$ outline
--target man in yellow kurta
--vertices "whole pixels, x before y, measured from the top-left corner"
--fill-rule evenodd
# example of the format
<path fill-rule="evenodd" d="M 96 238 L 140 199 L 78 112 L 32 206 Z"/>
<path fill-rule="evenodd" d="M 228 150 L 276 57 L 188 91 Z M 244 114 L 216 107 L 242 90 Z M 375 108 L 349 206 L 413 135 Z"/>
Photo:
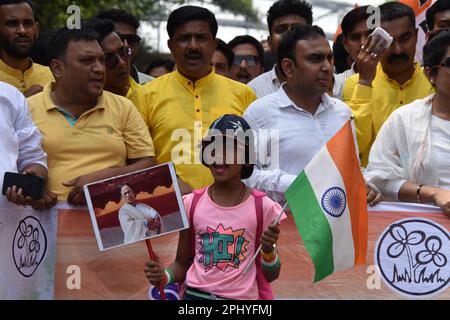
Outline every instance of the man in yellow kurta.
<path fill-rule="evenodd" d="M 35 63 L 30 59 L 30 55 L 38 35 L 38 24 L 35 20 L 34 12 L 29 2 L 23 1 L 17 1 L 16 3 L 4 4 L 0 4 L 0 80 L 9 84 L 15 87 L 27 97 L 42 91 L 43 86 L 49 82 L 53 81 L 53 76 L 49 68 Z"/>
<path fill-rule="evenodd" d="M 168 20 L 167 28 L 169 36 L 168 45 L 173 55 L 177 65 L 178 70 L 158 78 L 138 89 L 138 93 L 134 100 L 139 109 L 149 129 L 155 144 L 156 163 L 173 161 L 180 178 L 194 188 L 200 188 L 213 182 L 209 169 L 201 165 L 198 145 L 203 135 L 213 121 L 223 114 L 233 114 L 242 115 L 246 108 L 256 97 L 253 91 L 245 85 L 216 74 L 209 65 L 217 44 L 216 34 L 217 30 L 217 23 L 213 14 L 207 9 L 191 6 L 184 6 L 172 12 Z"/>
<path fill-rule="evenodd" d="M 417 31 L 415 25 L 415 15 L 412 9 L 403 3 L 391 2 L 380 5 L 381 17 L 381 25 L 394 39 L 392 45 L 380 54 L 375 48 L 380 39 L 369 39 L 360 51 L 358 58 L 360 67 L 359 74 L 353 76 L 346 81 L 343 92 L 343 100 L 352 108 L 357 130 L 357 136 L 362 165 L 366 167 L 371 146 L 378 132 L 385 121 L 394 110 L 403 105 L 408 104 L 417 99 L 421 99 L 433 92 L 432 86 L 424 74 L 419 64 L 414 60 L 417 37 Z"/>

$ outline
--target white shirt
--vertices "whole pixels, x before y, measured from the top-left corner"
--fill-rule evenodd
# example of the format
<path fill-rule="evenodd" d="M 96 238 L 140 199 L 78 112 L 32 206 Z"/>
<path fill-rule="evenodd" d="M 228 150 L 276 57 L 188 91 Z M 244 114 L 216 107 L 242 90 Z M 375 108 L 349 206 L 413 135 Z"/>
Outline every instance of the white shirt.
<path fill-rule="evenodd" d="M 350 77 L 357 73 L 356 72 L 354 68 L 355 67 L 355 63 L 353 63 L 350 69 L 347 70 L 341 73 L 337 74 L 334 75 L 333 98 L 334 97 L 341 100 L 342 100 L 343 86 L 344 88 L 345 81 Z"/>
<path fill-rule="evenodd" d="M 39 164 L 47 168 L 47 156 L 41 145 L 42 141 L 42 137 L 39 131 L 32 121 L 25 98 L 16 88 L 3 82 L 0 82 L 0 135 L 1 139 L 0 148 L 0 181 L 2 186 L 5 172 L 20 172 L 30 164 Z"/>
<path fill-rule="evenodd" d="M 280 88 L 281 84 L 276 74 L 275 69 L 276 64 L 271 70 L 264 73 L 255 78 L 246 85 L 252 88 L 258 98 L 261 98 L 269 94 L 276 92 Z"/>
<path fill-rule="evenodd" d="M 432 115 L 431 126 L 431 140 L 436 151 L 437 157 L 437 169 L 439 173 L 438 178 L 438 187 L 445 188 L 450 190 L 450 121 L 445 120 Z"/>
<path fill-rule="evenodd" d="M 164 230 L 163 223 L 158 212 L 151 207 L 145 204 L 141 203 L 137 203 L 136 206 L 132 206 L 131 204 L 125 203 L 119 211 L 119 218 L 120 224 L 124 233 L 124 242 L 129 243 L 139 241 L 151 236 L 153 236 L 162 233 Z M 148 219 L 155 219 L 160 218 L 161 225 L 160 232 L 157 230 L 152 230 L 148 229 Z"/>
<path fill-rule="evenodd" d="M 450 189 L 449 180 L 450 176 L 448 158 L 450 135 L 449 125 L 445 120 L 432 121 L 432 101 L 434 94 L 425 98 L 417 100 L 394 111 L 382 126 L 372 147 L 369 156 L 369 163 L 364 175 L 368 184 L 377 189 L 389 200 L 398 200 L 398 193 L 402 185 L 407 181 L 415 183 Z"/>
<path fill-rule="evenodd" d="M 255 132 L 258 149 L 258 161 L 253 174 L 245 183 L 249 186 L 265 192 L 275 201 L 282 202 L 286 190 L 318 151 L 336 134 L 351 117 L 351 112 L 348 106 L 340 100 L 330 97 L 326 94 L 322 95 L 322 101 L 314 115 L 298 106 L 286 95 L 283 85 L 277 92 L 257 100 L 250 105 L 243 116 Z M 279 135 L 279 146 L 274 145 L 278 137 L 262 134 L 263 129 L 272 129 Z M 266 159 L 264 154 L 266 150 L 259 149 L 267 145 L 273 145 L 270 149 L 270 159 Z"/>

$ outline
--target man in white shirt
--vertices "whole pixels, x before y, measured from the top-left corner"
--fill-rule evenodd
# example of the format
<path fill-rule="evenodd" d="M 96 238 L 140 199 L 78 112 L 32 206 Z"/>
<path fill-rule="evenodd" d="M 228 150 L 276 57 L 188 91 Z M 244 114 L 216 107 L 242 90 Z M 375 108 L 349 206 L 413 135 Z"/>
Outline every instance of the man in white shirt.
<path fill-rule="evenodd" d="M 124 243 L 132 243 L 164 232 L 165 230 L 162 220 L 158 212 L 149 206 L 136 202 L 136 196 L 129 184 L 123 184 L 120 189 L 122 198 L 125 200 L 125 203 L 119 211 L 119 219 L 124 235 Z"/>
<path fill-rule="evenodd" d="M 278 91 L 255 101 L 248 108 L 244 115 L 252 129 L 256 130 L 258 148 L 263 144 L 271 145 L 270 163 L 261 163 L 261 153 L 253 175 L 245 182 L 250 186 L 267 193 L 273 200 L 281 202 L 284 200 L 284 193 L 298 175 L 313 157 L 342 127 L 351 117 L 351 112 L 347 105 L 337 99 L 328 96 L 327 92 L 333 76 L 333 53 L 322 29 L 316 26 L 301 25 L 293 27 L 282 40 L 279 49 L 278 63 L 287 80 Z M 277 130 L 279 139 L 278 146 L 272 144 L 271 137 L 261 137 L 261 129 Z"/>
<path fill-rule="evenodd" d="M 313 16 L 312 11 L 312 6 L 308 2 L 300 0 L 279 0 L 272 5 L 268 11 L 267 18 L 268 26 L 270 35 L 269 35 L 268 39 L 273 57 L 277 57 L 277 53 L 279 45 L 284 34 L 286 34 L 289 29 L 296 25 L 312 25 Z M 260 98 L 277 91 L 282 83 L 287 80 L 276 63 L 271 70 L 262 74 L 251 81 L 247 84 L 255 91 L 257 97 Z"/>
<path fill-rule="evenodd" d="M 0 145 L 0 181 L 3 186 L 4 172 L 18 172 L 41 176 L 45 178 L 47 175 L 47 156 L 41 147 L 42 137 L 39 131 L 32 121 L 25 98 L 16 88 L 3 82 L 0 82 L 0 135 L 2 138 Z M 11 202 L 21 205 L 29 204 L 36 209 L 40 209 L 49 208 L 56 203 L 56 195 L 48 191 L 45 192 L 42 199 L 38 200 L 33 200 L 23 195 L 22 190 L 14 186 L 7 189 L 6 198 Z M 4 198 L 0 198 L 0 204 L 7 206 Z"/>

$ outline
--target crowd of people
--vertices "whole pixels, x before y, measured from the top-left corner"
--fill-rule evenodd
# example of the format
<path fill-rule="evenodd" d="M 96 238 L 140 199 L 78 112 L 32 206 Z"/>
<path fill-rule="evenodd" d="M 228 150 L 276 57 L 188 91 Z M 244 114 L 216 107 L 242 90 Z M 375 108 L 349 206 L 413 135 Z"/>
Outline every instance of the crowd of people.
<path fill-rule="evenodd" d="M 183 282 L 187 285 L 185 299 L 254 299 L 272 296 L 268 283 L 278 278 L 281 266 L 276 246 L 281 227 L 274 220 L 287 217 L 282 212 L 285 191 L 313 157 L 348 121 L 352 120 L 355 142 L 367 188 L 367 202 L 373 205 L 382 200 L 434 204 L 450 215 L 450 0 L 437 0 L 426 12 L 428 31 L 425 47 L 417 49 L 418 35 L 414 10 L 401 2 L 389 2 L 379 6 L 380 26 L 393 37 L 392 45 L 383 49 L 381 37 L 373 36 L 368 7 L 357 7 L 346 14 L 341 23 L 342 31 L 332 49 L 321 26 L 313 25 L 313 6 L 305 0 L 277 0 L 267 12 L 269 54 L 261 42 L 248 35 L 238 35 L 227 44 L 216 37 L 219 26 L 213 13 L 202 7 L 187 5 L 171 11 L 167 22 L 168 44 L 173 60 L 154 61 L 146 70 L 152 77 L 140 72 L 135 65 L 139 50 L 139 20 L 129 13 L 119 9 L 106 10 L 83 22 L 80 29 L 61 28 L 52 32 L 39 55 L 47 57 L 48 67 L 33 61 L 39 32 L 33 5 L 30 0 L 0 0 L 0 130 L 2 134 L 0 174 L 10 171 L 46 177 L 46 189 L 41 199 L 30 199 L 16 186 L 8 188 L 2 207 L 13 204 L 30 206 L 37 210 L 52 208 L 60 200 L 79 207 L 85 205 L 83 185 L 172 161 L 175 165 L 191 227 L 180 233 L 176 261 L 166 269 L 160 260 L 148 262 L 144 272 L 153 285 Z M 147 234 L 161 228 L 159 214 L 153 211 L 134 233 Z M 274 135 L 258 135 L 262 132 L 277 131 L 275 148 L 265 148 L 269 153 L 252 155 L 256 143 L 273 146 Z M 210 142 L 218 140 L 228 147 L 213 152 L 213 161 L 203 161 Z M 244 279 L 241 274 L 260 244 L 262 252 Z M 127 200 L 132 186 L 126 185 L 121 190 L 123 199 L 135 211 L 133 200 Z M 239 134 L 251 130 L 257 137 L 242 140 Z M 423 61 L 415 61 L 416 50 L 423 50 Z M 276 63 L 267 69 L 268 53 Z M 238 235 L 228 233 L 228 229 L 245 231 Z M 236 249 L 245 245 L 245 252 Z"/>

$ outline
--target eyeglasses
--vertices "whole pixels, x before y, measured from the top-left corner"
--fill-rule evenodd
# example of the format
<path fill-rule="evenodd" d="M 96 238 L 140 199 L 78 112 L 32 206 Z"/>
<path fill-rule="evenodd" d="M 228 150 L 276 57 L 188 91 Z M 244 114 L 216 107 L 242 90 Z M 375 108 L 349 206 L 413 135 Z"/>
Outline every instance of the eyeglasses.
<path fill-rule="evenodd" d="M 115 68 L 119 62 L 119 57 L 123 60 L 125 61 L 130 57 L 131 53 L 131 49 L 124 46 L 123 46 L 116 52 L 110 53 L 106 53 L 105 56 L 105 65 L 107 69 L 111 70 Z"/>
<path fill-rule="evenodd" d="M 248 66 L 256 66 L 259 60 L 258 56 L 248 55 L 236 55 L 233 62 L 233 65 L 238 66 L 240 66 L 243 61 L 245 60 Z"/>
<path fill-rule="evenodd" d="M 128 34 L 124 35 L 120 34 L 119 36 L 123 42 L 126 40 L 128 44 L 134 46 L 139 44 L 141 40 L 141 37 L 137 35 L 133 34 Z"/>
<path fill-rule="evenodd" d="M 440 65 L 432 66 L 432 68 L 440 68 L 442 67 L 446 69 L 450 70 L 450 57 L 446 57 L 448 58 L 445 58 L 443 62 Z"/>

